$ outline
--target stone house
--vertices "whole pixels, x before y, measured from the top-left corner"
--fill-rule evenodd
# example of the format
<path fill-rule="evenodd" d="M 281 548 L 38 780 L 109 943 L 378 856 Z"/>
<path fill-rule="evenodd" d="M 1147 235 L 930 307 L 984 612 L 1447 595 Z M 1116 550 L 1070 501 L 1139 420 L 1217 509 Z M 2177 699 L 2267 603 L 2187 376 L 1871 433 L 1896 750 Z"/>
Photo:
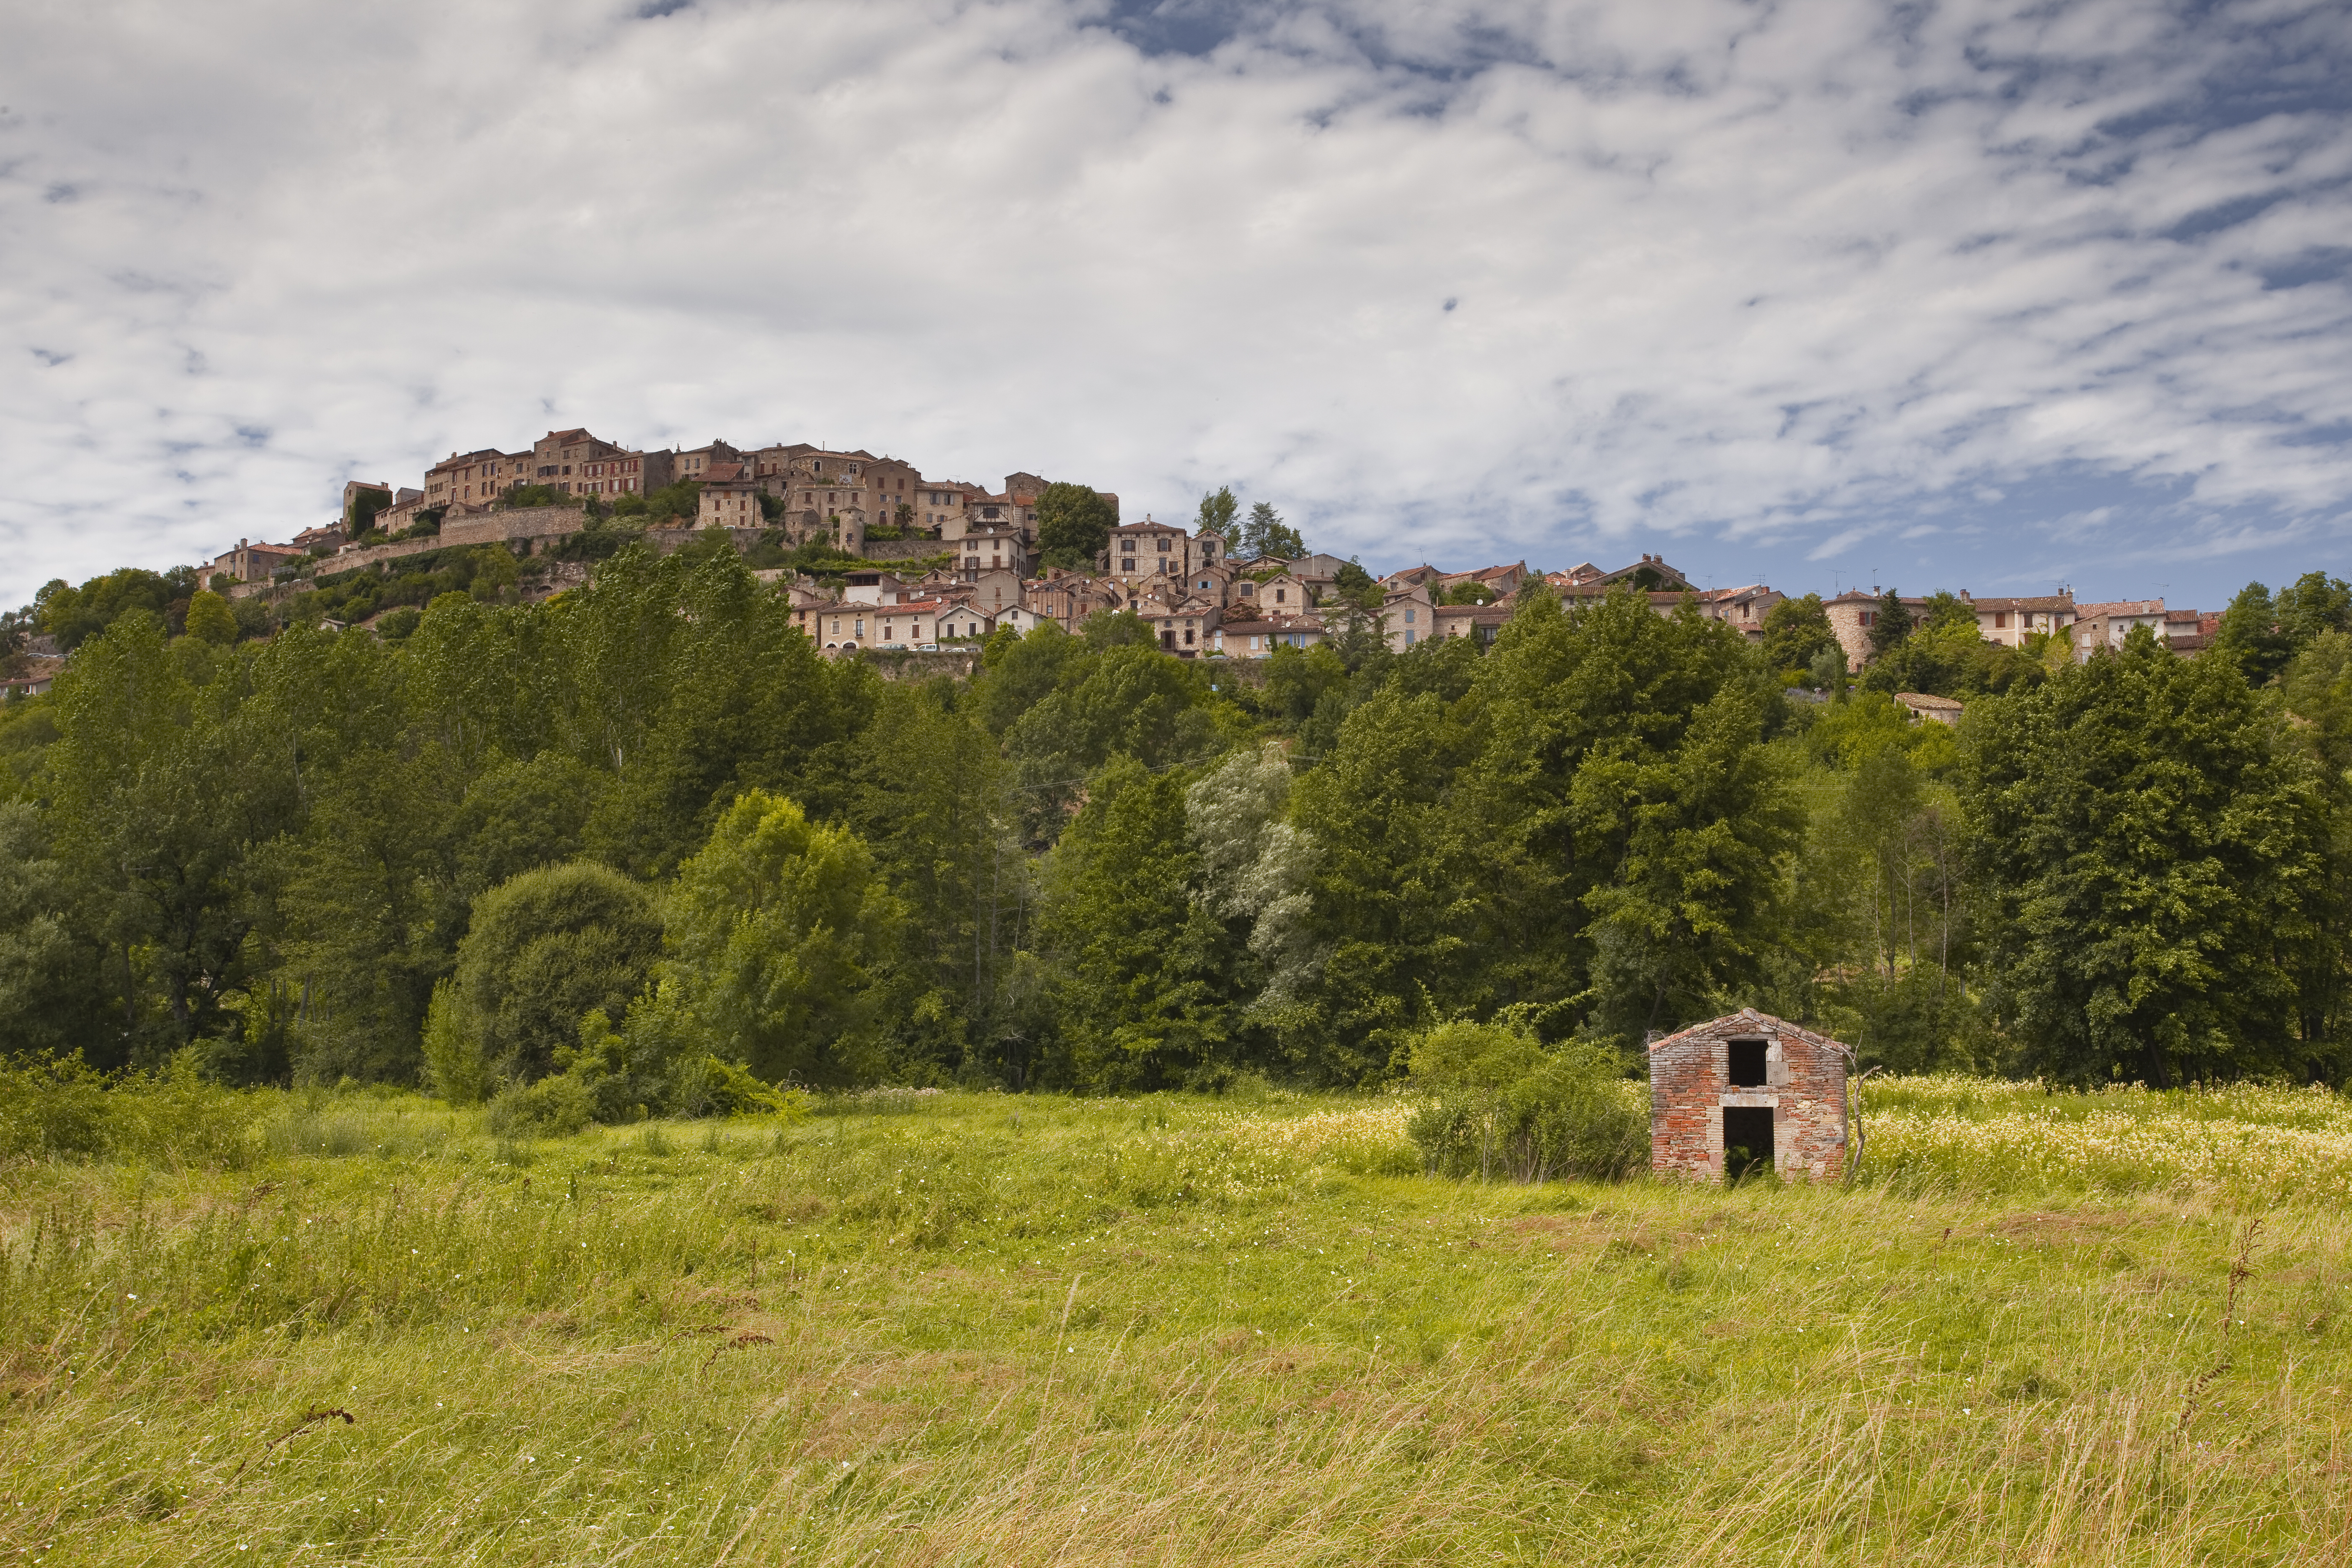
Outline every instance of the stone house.
<path fill-rule="evenodd" d="M 1380 616 L 1381 632 L 1391 651 L 1401 653 L 1437 634 L 1438 629 L 1429 587 L 1418 583 L 1387 592 Z"/>
<path fill-rule="evenodd" d="M 1506 597 L 1486 605 L 1439 605 L 1433 611 L 1436 637 L 1472 637 L 1482 649 L 1490 647 L 1517 608 L 1513 599 Z"/>
<path fill-rule="evenodd" d="M 237 546 L 205 564 L 199 571 L 200 580 L 209 585 L 215 576 L 225 575 L 236 582 L 267 582 L 276 571 L 298 564 L 308 558 L 308 551 L 291 546 L 257 543 L 241 538 Z"/>
<path fill-rule="evenodd" d="M 1179 524 L 1160 524 L 1149 517 L 1140 523 L 1114 525 L 1105 549 L 1096 557 L 1101 572 L 1131 582 L 1162 573 L 1172 580 L 1182 580 L 1198 565 L 1213 564 L 1221 560 L 1222 541 L 1213 532 L 1196 539 Z"/>
<path fill-rule="evenodd" d="M 836 612 L 843 602 L 830 593 L 795 583 L 785 589 L 788 610 L 796 629 L 822 642 L 824 616 Z"/>
<path fill-rule="evenodd" d="M 1066 632 L 1076 633 L 1090 615 L 1118 610 L 1126 600 L 1115 583 L 1108 583 L 1092 575 L 1064 569 L 1053 569 L 1046 577 L 1026 584 L 1023 607 L 1043 619 L 1051 620 Z"/>
<path fill-rule="evenodd" d="M 1135 605 L 1136 613 L 1153 629 L 1160 650 L 1184 658 L 1196 658 L 1212 647 L 1211 638 L 1221 621 L 1218 607 L 1204 598 L 1180 595 L 1173 597 L 1145 597 Z"/>
<path fill-rule="evenodd" d="M 1912 722 L 1928 721 L 1958 726 L 1964 704 L 1956 700 L 1935 695 L 1913 692 L 1901 692 L 1895 695 L 1895 701 L 1906 711 Z"/>
<path fill-rule="evenodd" d="M 1523 561 L 1510 565 L 1495 565 L 1473 571 L 1442 574 L 1432 586 L 1441 598 L 1465 584 L 1488 588 L 1497 598 L 1513 594 L 1530 575 Z"/>
<path fill-rule="evenodd" d="M 1824 611 L 1842 651 L 1846 655 L 1848 672 L 1861 671 L 1872 656 L 1871 631 L 1877 625 L 1882 607 L 1882 596 L 1853 588 L 1824 603 Z M 1925 611 L 1928 600 L 1923 597 L 1900 596 L 1900 602 L 1916 616 Z"/>
<path fill-rule="evenodd" d="M 933 596 L 887 570 L 852 571 L 845 575 L 843 597 L 846 602 L 879 605 L 908 602 L 919 597 Z"/>
<path fill-rule="evenodd" d="M 950 607 L 946 602 L 936 598 L 909 599 L 880 606 L 877 612 L 878 626 L 874 646 L 887 648 L 936 647 L 940 618 Z"/>
<path fill-rule="evenodd" d="M 967 530 L 986 525 L 1010 525 L 1017 529 L 1025 540 L 1034 542 L 1035 538 L 1034 495 L 974 495 L 966 500 L 965 524 Z"/>
<path fill-rule="evenodd" d="M 915 525 L 944 541 L 961 540 L 974 503 L 986 493 L 981 486 L 961 481 L 926 480 L 915 493 Z"/>
<path fill-rule="evenodd" d="M 1653 1169 L 1656 1173 L 1717 1181 L 1725 1177 L 1727 1151 L 1746 1150 L 1758 1158 L 1769 1152 L 1773 1168 L 1783 1180 L 1832 1178 L 1840 1174 L 1847 1145 L 1847 1049 L 1840 1043 L 1776 1017 L 1745 1009 L 1654 1041 L 1648 1047 L 1652 1103 Z"/>
<path fill-rule="evenodd" d="M 1612 571 L 1604 571 L 1588 562 L 1567 570 L 1546 574 L 1546 580 L 1567 604 L 1603 598 L 1610 590 L 1623 583 L 1641 592 L 1675 594 L 1698 591 L 1696 584 L 1660 557 L 1644 552 L 1637 562 Z"/>
<path fill-rule="evenodd" d="M 1024 604 L 1024 582 L 1020 575 L 1009 569 L 985 569 L 963 583 L 966 603 L 992 617 Z"/>
<path fill-rule="evenodd" d="M 1265 658 L 1282 647 L 1307 648 L 1325 640 L 1325 626 L 1320 617 L 1311 613 L 1280 619 L 1250 618 L 1223 621 L 1212 635 L 1211 648 L 1232 658 Z"/>
<path fill-rule="evenodd" d="M 2067 631 L 2079 617 L 2070 590 L 2053 595 L 1974 599 L 1965 590 L 1958 595 L 1973 608 L 1981 637 L 1998 644 L 2018 647 L 2029 633 L 2053 634 Z M 2154 614 L 2161 620 L 2161 601 L 2157 601 Z"/>
<path fill-rule="evenodd" d="M 747 463 L 717 463 L 705 466 L 700 474 L 702 484 L 698 501 L 697 526 L 760 529 L 764 520 L 760 502 L 761 489 Z"/>
<path fill-rule="evenodd" d="M 730 466 L 748 469 L 747 455 L 725 441 L 715 441 L 704 447 L 677 452 L 672 460 L 678 480 L 707 480 L 711 468 Z"/>
<path fill-rule="evenodd" d="M 451 455 L 426 470 L 422 506 L 427 509 L 455 504 L 479 506 L 517 485 L 532 482 L 526 475 L 532 465 L 528 454 L 508 455 L 493 447 Z"/>
<path fill-rule="evenodd" d="M 1193 567 L 1182 579 L 1183 591 L 1214 603 L 1222 608 L 1230 604 L 1234 599 L 1234 572 L 1229 563 L 1222 561 L 1211 563 L 1204 560 Z"/>
<path fill-rule="evenodd" d="M 943 607 L 938 614 L 938 640 L 982 640 L 1001 624 L 1014 624 L 1015 616 L 1027 616 L 1028 613 L 1017 605 L 1003 617 L 991 616 L 965 603 L 951 600 L 943 602 Z M 1017 628 L 1025 632 L 1035 618 L 1032 616 L 1017 624 Z"/>
<path fill-rule="evenodd" d="M 1021 529 L 1012 521 L 968 521 L 960 542 L 960 570 L 967 581 L 976 581 L 982 572 L 1009 570 L 1025 578 L 1028 571 L 1027 547 Z"/>
<path fill-rule="evenodd" d="M 1335 585 L 1339 570 L 1349 563 L 1327 552 L 1311 552 L 1288 561 L 1289 573 L 1318 594 Z"/>
<path fill-rule="evenodd" d="M 837 603 L 818 617 L 819 626 L 815 638 L 827 652 L 856 649 L 869 642 L 868 617 L 874 615 L 877 607 L 854 603 Z"/>
<path fill-rule="evenodd" d="M 677 478 L 673 453 L 632 451 L 595 437 L 583 427 L 548 433 L 533 444 L 529 470 L 517 482 L 551 485 L 562 493 L 609 496 L 646 491 L 665 487 Z"/>
<path fill-rule="evenodd" d="M 1260 583 L 1245 577 L 1234 582 L 1228 600 L 1239 609 L 1253 611 L 1262 616 L 1281 616 L 1302 614 L 1314 607 L 1315 596 L 1305 582 L 1286 570 Z"/>
<path fill-rule="evenodd" d="M 2076 662 L 2085 662 L 2098 648 L 2120 648 L 2135 626 L 2147 626 L 2159 640 L 2169 640 L 2170 629 L 2183 618 L 2167 610 L 2161 598 L 2152 600 L 2083 604 L 2075 606 L 2071 639 Z M 2194 611 L 2184 618 L 2194 620 Z M 2193 632 L 2194 626 L 2183 628 Z"/>
<path fill-rule="evenodd" d="M 1708 590 L 1696 595 L 1700 615 L 1731 626 L 1750 642 L 1761 643 L 1765 622 L 1772 607 L 1781 602 L 1786 596 L 1764 584 L 1751 584 L 1740 587 Z"/>

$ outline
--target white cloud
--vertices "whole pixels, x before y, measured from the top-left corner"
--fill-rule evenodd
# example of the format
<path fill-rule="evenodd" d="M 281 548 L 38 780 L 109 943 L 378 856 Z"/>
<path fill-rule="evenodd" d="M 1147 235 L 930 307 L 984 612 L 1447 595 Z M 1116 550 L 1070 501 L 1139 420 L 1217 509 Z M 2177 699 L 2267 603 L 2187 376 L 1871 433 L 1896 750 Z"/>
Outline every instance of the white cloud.
<path fill-rule="evenodd" d="M 1253 9 L 1207 54 L 1143 54 L 1100 7 L 1049 3 L 706 3 L 648 20 L 620 5 L 423 3 L 393 7 L 79 5 L 11 18 L 23 75 L 0 121 L 0 417 L 12 483 L 0 498 L 0 602 L 125 561 L 159 565 L 320 520 L 347 476 L 411 482 L 440 454 L 580 423 L 632 444 L 823 439 L 901 453 L 932 474 L 992 481 L 1015 468 L 1089 480 L 1166 517 L 1227 479 L 1279 504 L 1320 543 L 1379 561 L 1531 553 L 1546 563 L 1668 547 L 1685 565 L 1811 587 L 1805 572 L 1874 536 L 1980 588 L 2062 574 L 2131 591 L 2143 566 L 2193 557 L 2213 573 L 2342 545 L 2352 489 L 2341 252 L 2352 152 L 2340 78 L 2352 32 L 2339 6 L 2276 3 L 2192 14 L 2132 0 L 2036 5 L 1328 4 Z M 2130 527 L 2042 524 L 2103 506 L 2137 513 Z"/>

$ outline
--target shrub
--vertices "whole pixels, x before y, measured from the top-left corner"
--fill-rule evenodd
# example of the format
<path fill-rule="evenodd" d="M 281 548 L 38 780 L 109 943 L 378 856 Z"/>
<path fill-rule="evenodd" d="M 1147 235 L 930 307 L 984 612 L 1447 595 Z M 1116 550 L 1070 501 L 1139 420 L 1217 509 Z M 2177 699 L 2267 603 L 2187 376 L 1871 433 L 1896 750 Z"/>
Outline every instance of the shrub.
<path fill-rule="evenodd" d="M 446 979 L 436 983 L 426 1014 L 422 1040 L 425 1083 L 429 1089 L 455 1106 L 479 1103 L 489 1091 L 494 1079 L 453 982 Z"/>
<path fill-rule="evenodd" d="M 525 871 L 483 895 L 475 903 L 471 927 L 458 949 L 456 982 L 462 1022 L 498 1077 L 524 1083 L 558 1070 L 557 1052 L 573 1049 L 582 1018 L 594 1008 L 617 1016 L 642 989 L 660 948 L 662 930 L 649 893 L 621 872 L 593 862 L 577 862 Z"/>
<path fill-rule="evenodd" d="M 103 1152 L 110 1142 L 110 1110 L 104 1076 L 88 1066 L 78 1052 L 67 1057 L 0 1062 L 0 1158 L 88 1157 Z"/>
<path fill-rule="evenodd" d="M 1639 1087 L 1622 1079 L 1615 1054 L 1599 1046 L 1578 1044 L 1549 1048 L 1515 1025 L 1456 1022 L 1430 1030 L 1413 1042 L 1410 1058 L 1412 1085 L 1430 1096 L 1406 1129 L 1432 1173 L 1487 1178 L 1500 1173 L 1524 1184 L 1570 1176 L 1599 1180 L 1620 1179 L 1638 1170 L 1647 1158 L 1650 1136 Z"/>
<path fill-rule="evenodd" d="M 79 1055 L 0 1062 L 0 1158 L 67 1159 L 120 1158 L 130 1163 L 236 1168 L 250 1162 L 254 1120 L 262 1101 L 204 1080 L 192 1052 L 182 1052 L 158 1073 L 128 1075 L 112 1080 L 88 1066 Z"/>
<path fill-rule="evenodd" d="M 577 1078 L 563 1074 L 527 1085 L 510 1086 L 492 1099 L 487 1110 L 489 1131 L 502 1137 L 532 1136 L 561 1137 L 579 1132 L 593 1120 L 593 1100 L 588 1088 Z"/>

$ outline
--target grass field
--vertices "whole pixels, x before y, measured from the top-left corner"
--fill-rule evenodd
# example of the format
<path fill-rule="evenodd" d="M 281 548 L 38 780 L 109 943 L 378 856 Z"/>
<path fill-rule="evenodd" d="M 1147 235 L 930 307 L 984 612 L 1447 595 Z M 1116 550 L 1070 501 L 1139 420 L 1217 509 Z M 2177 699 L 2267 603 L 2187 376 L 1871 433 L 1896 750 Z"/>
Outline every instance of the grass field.
<path fill-rule="evenodd" d="M 899 1092 L 830 1102 L 802 1122 L 657 1123 L 533 1145 L 500 1144 L 470 1114 L 404 1096 L 247 1096 L 171 1158 L 14 1161 L 0 1169 L 0 1560 L 114 1563 L 2342 1563 L 2352 1559 L 2352 1330 L 2346 1321 L 2352 1116 L 2337 1097 L 2284 1091 L 2074 1097 L 1953 1079 L 1874 1085 L 1871 1169 L 1855 1190 L 1464 1184 L 1421 1176 L 1394 1100 L 1104 1100 Z"/>

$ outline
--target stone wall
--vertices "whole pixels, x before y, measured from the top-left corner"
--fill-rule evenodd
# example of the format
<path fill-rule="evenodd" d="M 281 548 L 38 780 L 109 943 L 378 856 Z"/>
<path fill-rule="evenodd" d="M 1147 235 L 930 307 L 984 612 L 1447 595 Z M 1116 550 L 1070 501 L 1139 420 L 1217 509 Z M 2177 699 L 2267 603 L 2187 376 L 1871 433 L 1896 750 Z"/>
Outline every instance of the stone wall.
<path fill-rule="evenodd" d="M 578 508 L 553 506 L 534 508 L 518 508 L 460 520 L 445 521 L 438 538 L 438 547 L 446 547 L 555 538 L 580 531 L 585 526 L 586 511 Z"/>
<path fill-rule="evenodd" d="M 885 679 L 900 681 L 919 681 L 940 675 L 969 679 L 979 668 L 980 655 L 976 647 L 969 651 L 865 650 L 850 657 L 863 658 Z"/>
<path fill-rule="evenodd" d="M 699 525 L 673 528 L 646 530 L 643 537 L 646 542 L 662 555 L 673 554 L 709 530 Z M 725 528 L 738 553 L 747 554 L 757 544 L 765 531 L 761 528 Z"/>
<path fill-rule="evenodd" d="M 1655 1041 L 1648 1052 L 1653 1105 L 1653 1168 L 1657 1173 L 1718 1182 L 1724 1174 L 1724 1110 L 1758 1107 L 1773 1111 L 1773 1164 L 1783 1180 L 1839 1176 L 1846 1145 L 1845 1058 L 1836 1042 L 1770 1016 L 1747 1009 Z M 1730 1042 L 1736 1039 L 1766 1041 L 1764 1085 L 1735 1088 L 1730 1081 Z"/>
<path fill-rule="evenodd" d="M 921 559 L 953 552 L 952 543 L 932 539 L 923 539 L 877 542 L 869 539 L 865 541 L 859 553 L 865 559 L 876 562 L 899 562 Z"/>

